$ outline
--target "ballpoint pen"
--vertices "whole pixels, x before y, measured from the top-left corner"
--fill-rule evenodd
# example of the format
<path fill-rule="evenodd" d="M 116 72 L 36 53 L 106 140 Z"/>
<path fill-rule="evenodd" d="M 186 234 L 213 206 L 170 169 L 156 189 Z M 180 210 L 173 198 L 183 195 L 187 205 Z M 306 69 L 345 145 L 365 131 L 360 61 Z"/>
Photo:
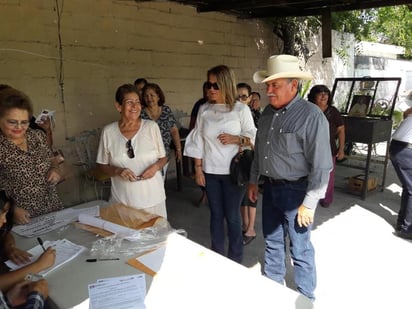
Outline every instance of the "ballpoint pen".
<path fill-rule="evenodd" d="M 41 238 L 39 237 L 37 237 L 37 240 L 41 246 L 45 253 L 46 250 L 43 244 L 43 242 Z"/>
<path fill-rule="evenodd" d="M 99 259 L 96 258 L 92 259 L 87 259 L 86 262 L 93 262 L 102 261 L 106 261 L 119 260 L 119 258 L 105 258 Z"/>

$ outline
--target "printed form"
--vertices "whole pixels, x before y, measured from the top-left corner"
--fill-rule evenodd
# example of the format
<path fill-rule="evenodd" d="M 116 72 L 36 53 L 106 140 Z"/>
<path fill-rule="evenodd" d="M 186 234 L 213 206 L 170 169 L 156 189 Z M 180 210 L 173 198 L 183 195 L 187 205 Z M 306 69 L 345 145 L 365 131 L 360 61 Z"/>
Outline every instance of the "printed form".
<path fill-rule="evenodd" d="M 24 237 L 33 237 L 41 235 L 49 232 L 64 226 L 73 221 L 77 221 L 80 214 L 86 214 L 92 216 L 99 216 L 100 210 L 100 206 L 96 205 L 91 207 L 78 209 L 72 208 L 67 208 L 60 211 L 54 212 L 41 216 L 31 219 L 29 223 L 24 225 L 18 225 L 14 226 L 12 230 L 17 234 Z"/>
<path fill-rule="evenodd" d="M 89 309 L 144 309 L 146 308 L 144 303 L 146 292 L 145 274 L 139 274 L 137 275 L 100 279 L 95 283 L 88 285 L 89 297 Z"/>

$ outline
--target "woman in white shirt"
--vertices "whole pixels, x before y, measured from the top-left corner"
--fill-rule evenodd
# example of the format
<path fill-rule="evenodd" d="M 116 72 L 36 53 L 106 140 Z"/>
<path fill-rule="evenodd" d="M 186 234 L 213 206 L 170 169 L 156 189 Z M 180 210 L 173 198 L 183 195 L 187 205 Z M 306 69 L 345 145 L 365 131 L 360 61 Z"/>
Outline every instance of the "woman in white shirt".
<path fill-rule="evenodd" d="M 229 245 L 227 257 L 237 262 L 241 262 L 243 253 L 242 222 L 240 214 L 240 208 L 245 189 L 233 183 L 230 177 L 230 164 L 233 157 L 237 154 L 240 146 L 254 142 L 256 131 L 250 109 L 245 105 L 236 101 L 237 93 L 235 77 L 233 71 L 225 65 L 219 65 L 207 71 L 207 81 L 206 85 L 208 102 L 200 107 L 195 126 L 186 139 L 184 154 L 195 159 L 195 178 L 197 185 L 205 187 L 211 214 L 210 224 L 211 240 L 211 249 L 225 256 L 225 220 L 228 230 Z"/>
<path fill-rule="evenodd" d="M 162 216 L 166 218 L 165 192 L 161 172 L 160 172 L 167 161 L 166 155 L 158 125 L 154 121 L 141 119 L 141 104 L 137 90 L 132 84 L 125 84 L 118 88 L 115 97 L 116 101 L 115 106 L 121 116 L 120 120 L 105 126 L 102 132 L 97 158 L 98 166 L 102 172 L 110 176 L 112 185 L 110 202 L 116 202 L 132 207 L 142 209 L 148 212 Z"/>

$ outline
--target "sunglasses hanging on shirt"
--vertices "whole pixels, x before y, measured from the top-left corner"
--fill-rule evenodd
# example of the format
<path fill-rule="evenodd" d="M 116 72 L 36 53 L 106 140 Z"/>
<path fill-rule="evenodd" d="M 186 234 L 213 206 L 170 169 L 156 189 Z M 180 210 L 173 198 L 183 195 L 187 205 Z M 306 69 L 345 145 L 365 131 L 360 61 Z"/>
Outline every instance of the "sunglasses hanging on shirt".
<path fill-rule="evenodd" d="M 133 158 L 135 157 L 134 151 L 133 147 L 131 143 L 131 140 L 128 140 L 126 143 L 127 153 L 128 157 L 132 159 Z"/>

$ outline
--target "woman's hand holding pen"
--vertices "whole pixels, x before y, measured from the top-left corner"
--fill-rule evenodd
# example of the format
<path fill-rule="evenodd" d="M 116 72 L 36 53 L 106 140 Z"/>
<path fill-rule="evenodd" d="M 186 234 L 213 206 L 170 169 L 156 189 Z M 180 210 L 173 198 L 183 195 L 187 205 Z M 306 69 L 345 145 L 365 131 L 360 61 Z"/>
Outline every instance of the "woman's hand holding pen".
<path fill-rule="evenodd" d="M 45 252 L 41 253 L 43 254 L 33 263 L 37 263 L 41 270 L 46 269 L 54 265 L 56 256 L 56 251 L 50 247 L 48 248 L 47 248 Z"/>

